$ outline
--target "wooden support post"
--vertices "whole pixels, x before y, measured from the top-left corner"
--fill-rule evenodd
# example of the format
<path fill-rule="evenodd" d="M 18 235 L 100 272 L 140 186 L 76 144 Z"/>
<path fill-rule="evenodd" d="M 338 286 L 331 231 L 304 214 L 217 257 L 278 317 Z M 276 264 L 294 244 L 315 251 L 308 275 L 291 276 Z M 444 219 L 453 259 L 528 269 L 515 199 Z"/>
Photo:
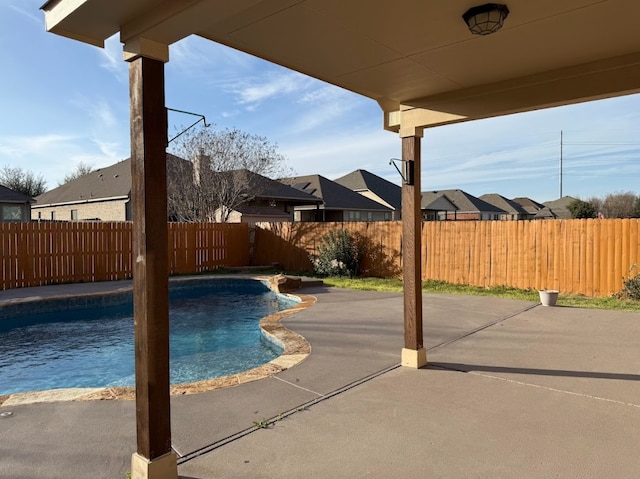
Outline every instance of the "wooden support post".
<path fill-rule="evenodd" d="M 402 188 L 403 260 L 404 318 L 404 347 L 402 351 L 402 365 L 410 367 L 419 368 L 426 365 L 426 352 L 423 345 L 421 262 L 421 232 L 422 228 L 421 195 L 420 140 L 419 136 L 402 137 L 402 151 L 403 169 L 405 178 Z"/>
<path fill-rule="evenodd" d="M 167 140 L 167 117 L 164 95 L 164 63 L 158 60 L 137 56 L 131 60 L 129 68 L 130 78 L 131 150 L 132 184 L 133 260 L 136 397 L 137 451 L 133 460 L 133 477 L 177 477 L 174 455 L 171 450 L 169 361 L 169 329 L 168 262 L 166 150 Z"/>

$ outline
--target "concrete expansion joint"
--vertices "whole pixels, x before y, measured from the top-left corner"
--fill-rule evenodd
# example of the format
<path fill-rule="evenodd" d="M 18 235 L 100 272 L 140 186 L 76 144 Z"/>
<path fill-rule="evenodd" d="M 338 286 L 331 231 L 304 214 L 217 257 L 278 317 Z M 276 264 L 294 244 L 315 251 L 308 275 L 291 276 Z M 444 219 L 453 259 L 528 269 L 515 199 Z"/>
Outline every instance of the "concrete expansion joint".
<path fill-rule="evenodd" d="M 640 408 L 640 404 L 628 402 L 582 393 L 531 383 L 493 375 L 471 370 L 467 370 L 460 368 L 456 368 L 437 363 L 430 363 L 430 368 L 463 373 L 484 378 L 501 381 L 517 385 L 535 388 L 558 393 L 565 394 L 582 398 L 606 402 L 629 407 Z"/>
<path fill-rule="evenodd" d="M 521 314 L 528 311 L 541 305 L 537 303 L 531 305 L 516 312 L 495 320 L 491 322 L 481 326 L 475 329 L 462 334 L 452 339 L 443 342 L 433 346 L 427 349 L 427 352 L 447 346 L 470 336 L 493 326 L 500 323 L 504 322 Z"/>
<path fill-rule="evenodd" d="M 323 394 L 303 387 L 291 382 L 273 375 L 273 378 L 282 382 L 289 385 L 302 390 L 306 392 L 308 392 L 315 395 L 319 397 L 323 397 Z"/>
<path fill-rule="evenodd" d="M 283 412 L 278 415 L 266 420 L 265 424 L 271 424 L 300 412 L 306 411 L 311 407 L 333 397 L 356 387 L 400 367 L 400 364 L 395 364 L 391 366 L 360 379 L 343 387 L 326 394 L 322 394 L 308 390 L 289 382 L 273 376 L 273 378 L 278 379 L 284 382 L 317 395 L 317 397 L 290 410 Z M 262 428 L 258 426 L 253 426 L 234 434 L 216 442 L 180 456 L 177 461 L 178 465 L 183 464 L 193 459 L 206 454 L 237 440 Z"/>

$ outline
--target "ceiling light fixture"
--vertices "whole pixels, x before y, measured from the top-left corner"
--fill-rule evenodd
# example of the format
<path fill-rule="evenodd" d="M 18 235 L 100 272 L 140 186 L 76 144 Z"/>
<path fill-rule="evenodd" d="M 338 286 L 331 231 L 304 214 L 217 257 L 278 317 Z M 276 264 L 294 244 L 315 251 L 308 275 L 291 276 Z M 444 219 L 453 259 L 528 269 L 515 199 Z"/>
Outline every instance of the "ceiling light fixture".
<path fill-rule="evenodd" d="M 493 33 L 502 28 L 504 21 L 509 14 L 509 10 L 505 4 L 488 3 L 480 6 L 473 7 L 466 11 L 462 16 L 469 29 L 473 34 L 482 35 L 487 35 Z"/>

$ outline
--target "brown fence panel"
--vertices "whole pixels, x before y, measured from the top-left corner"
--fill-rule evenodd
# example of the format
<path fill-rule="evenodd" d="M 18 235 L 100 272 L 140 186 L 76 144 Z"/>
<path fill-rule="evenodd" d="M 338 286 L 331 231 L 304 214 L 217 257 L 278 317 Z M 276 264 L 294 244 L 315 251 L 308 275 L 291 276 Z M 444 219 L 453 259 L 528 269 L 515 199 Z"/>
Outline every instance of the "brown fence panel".
<path fill-rule="evenodd" d="M 500 285 L 528 289 L 558 289 L 563 292 L 584 294 L 590 296 L 606 296 L 620 291 L 632 265 L 640 263 L 640 250 L 639 243 L 640 219 L 584 219 L 579 220 L 511 221 L 458 221 L 424 222 L 422 229 L 422 262 L 423 278 L 487 287 Z M 376 223 L 293 223 L 261 224 L 256 228 L 253 252 L 253 264 L 267 265 L 276 262 L 291 271 L 308 271 L 313 268 L 308 256 L 316 254 L 322 236 L 332 229 L 344 228 L 364 239 L 368 253 L 363 263 L 363 273 L 375 276 L 398 276 L 401 271 L 402 249 L 402 227 L 400 222 L 380 222 Z"/>
<path fill-rule="evenodd" d="M 640 263 L 640 219 L 603 219 L 597 220 L 495 221 L 425 222 L 422 227 L 422 256 L 423 278 L 487 287 L 497 285 L 537 289 L 545 288 L 594 296 L 606 296 L 620 291 L 634 264 Z M 402 224 L 398 222 L 354 223 L 265 223 L 257 225 L 253 234 L 251 257 L 249 249 L 249 227 L 245 224 L 218 224 L 212 223 L 170 224 L 168 228 L 170 270 L 172 274 L 188 274 L 235 266 L 281 264 L 284 269 L 292 271 L 312 271 L 311 257 L 317 254 L 322 238 L 328 231 L 344 228 L 355 234 L 366 253 L 361 268 L 364 275 L 387 277 L 400 277 L 402 261 Z M 131 223 L 61 223 L 0 223 L 2 289 L 68 282 L 113 280 L 130 278 L 132 269 Z"/>
<path fill-rule="evenodd" d="M 1 288 L 6 289 L 62 283 L 118 280 L 132 278 L 132 224 L 123 222 L 74 222 L 34 223 L 0 223 L 0 245 L 2 249 L 0 258 Z M 247 266 L 249 256 L 248 250 L 249 240 L 247 224 L 195 224 L 170 224 L 168 228 L 170 270 L 172 274 L 188 274 L 212 270 L 221 267 Z"/>
<path fill-rule="evenodd" d="M 211 271 L 217 268 L 244 266 L 248 265 L 249 232 L 248 225 L 244 224 L 198 223 L 169 223 L 169 248 L 170 274 L 187 274 Z"/>

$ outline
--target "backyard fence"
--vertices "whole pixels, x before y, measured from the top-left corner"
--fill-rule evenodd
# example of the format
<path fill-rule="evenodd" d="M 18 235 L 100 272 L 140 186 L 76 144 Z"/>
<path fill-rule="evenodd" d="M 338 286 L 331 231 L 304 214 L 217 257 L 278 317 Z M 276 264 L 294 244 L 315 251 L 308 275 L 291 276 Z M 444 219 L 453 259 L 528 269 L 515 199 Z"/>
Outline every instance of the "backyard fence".
<path fill-rule="evenodd" d="M 484 287 L 495 286 L 509 286 L 525 289 L 556 289 L 566 293 L 577 293 L 589 296 L 607 296 L 620 291 L 634 264 L 640 264 L 638 231 L 640 219 L 590 219 L 584 220 L 507 221 L 452 221 L 424 222 L 422 226 L 422 264 L 423 278 Z M 256 264 L 280 263 L 286 269 L 297 271 L 310 271 L 312 267 L 309 256 L 317 253 L 322 236 L 332 229 L 344 228 L 355 234 L 365 243 L 367 254 L 363 263 L 363 273 L 377 276 L 400 276 L 402 263 L 402 223 L 379 222 L 375 223 L 322 223 L 260 224 L 255 236 L 254 257 Z"/>
<path fill-rule="evenodd" d="M 640 219 L 500 221 L 451 221 L 425 222 L 422 226 L 422 278 L 480 286 L 509 286 L 526 289 L 557 289 L 565 293 L 580 293 L 589 296 L 606 296 L 620 291 L 632 265 L 640 263 L 639 236 Z M 171 274 L 188 274 L 214 270 L 219 267 L 280 264 L 283 269 L 291 271 L 309 271 L 313 268 L 308 256 L 317 254 L 322 238 L 328 231 L 343 228 L 356 235 L 366 251 L 361 270 L 361 274 L 382 277 L 400 277 L 402 270 L 402 225 L 398 222 L 348 223 L 258 223 L 252 241 L 247 224 L 169 223 L 169 264 Z M 130 279 L 132 272 L 132 223 L 82 222 L 60 222 L 56 223 L 0 223 L 2 289 L 61 283 Z"/>
<path fill-rule="evenodd" d="M 0 223 L 0 244 L 2 251 L 0 270 L 2 274 L 1 290 L 5 289 L 61 283 L 87 282 L 128 279 L 132 274 L 132 224 L 123 222 L 112 223 L 104 222 L 59 222 L 55 223 Z M 218 267 L 247 266 L 249 259 L 248 245 L 249 237 L 247 224 L 180 223 L 170 223 L 168 227 L 169 241 L 169 266 L 171 274 L 186 274 L 212 270 Z"/>

